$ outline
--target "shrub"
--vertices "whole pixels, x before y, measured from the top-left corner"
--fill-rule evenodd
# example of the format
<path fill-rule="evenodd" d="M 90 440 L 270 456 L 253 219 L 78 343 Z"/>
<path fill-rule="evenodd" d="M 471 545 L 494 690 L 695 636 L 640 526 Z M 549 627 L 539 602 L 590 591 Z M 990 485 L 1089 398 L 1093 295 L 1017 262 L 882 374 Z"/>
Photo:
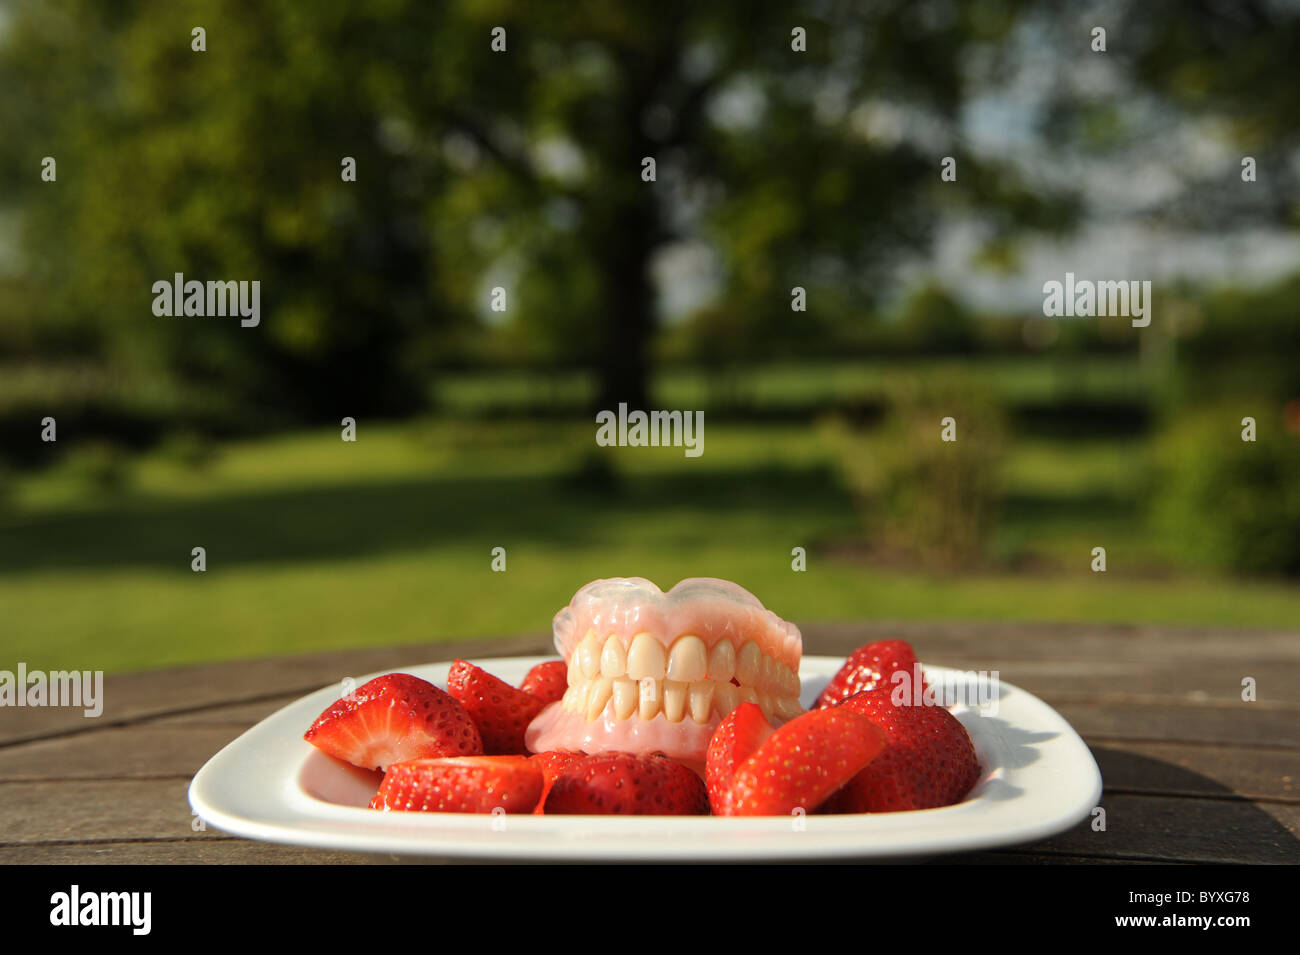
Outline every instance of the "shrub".
<path fill-rule="evenodd" d="M 1150 498 L 1154 523 L 1181 552 L 1195 561 L 1236 571 L 1300 575 L 1300 422 L 1293 406 L 1289 416 L 1274 402 L 1242 400 L 1185 414 L 1168 428 L 1156 444 L 1154 484 Z M 1242 419 L 1249 414 L 1256 418 L 1256 441 L 1242 441 Z"/>
<path fill-rule="evenodd" d="M 948 567 L 970 566 L 982 562 L 998 522 L 1001 499 L 1000 473 L 1005 439 L 1004 414 L 990 396 L 959 381 L 939 385 L 911 383 L 891 389 L 890 410 L 882 427 L 870 436 L 840 421 L 833 428 L 843 477 L 857 504 L 870 539 L 892 551 L 900 551 L 927 564 Z M 941 441 L 942 420 L 949 416 L 955 420 L 956 441 Z"/>

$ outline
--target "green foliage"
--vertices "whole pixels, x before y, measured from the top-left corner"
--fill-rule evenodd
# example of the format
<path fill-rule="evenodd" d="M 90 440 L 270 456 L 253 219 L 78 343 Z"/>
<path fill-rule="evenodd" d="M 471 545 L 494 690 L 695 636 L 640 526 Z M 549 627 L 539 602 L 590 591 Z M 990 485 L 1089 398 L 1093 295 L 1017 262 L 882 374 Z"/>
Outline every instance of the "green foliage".
<path fill-rule="evenodd" d="M 934 285 L 927 285 L 912 293 L 904 304 L 901 319 L 900 337 L 910 350 L 923 353 L 947 353 L 964 354 L 974 352 L 978 344 L 978 329 L 974 316 L 949 291 Z"/>
<path fill-rule="evenodd" d="M 892 390 L 889 415 L 881 431 L 869 437 L 842 424 L 832 430 L 840 452 L 841 471 L 857 503 L 869 537 L 878 548 L 932 565 L 946 568 L 975 566 L 989 557 L 989 547 L 999 520 L 1002 496 L 1001 471 L 1006 440 L 1003 411 L 990 394 L 954 377 L 937 383 L 909 380 L 897 383 Z M 956 441 L 941 440 L 948 417 L 954 421 Z"/>
<path fill-rule="evenodd" d="M 867 135 L 849 111 L 859 101 L 917 110 L 929 128 L 956 136 L 962 102 L 976 91 L 959 66 L 969 49 L 997 47 L 1011 34 L 1023 4 L 977 3 L 925 24 L 906 3 L 867 6 L 744 0 L 642 4 L 396 0 L 361 5 L 340 0 L 146 3 L 53 0 L 13 5 L 0 35 L 0 88 L 24 92 L 0 98 L 0 197 L 21 223 L 21 260 L 0 307 L 0 359 L 86 359 L 128 380 L 164 380 L 173 393 L 219 391 L 250 429 L 355 414 L 404 414 L 423 405 L 431 372 L 453 361 L 563 362 L 586 367 L 599 381 L 598 407 L 620 399 L 643 404 L 657 313 L 650 266 L 674 242 L 707 243 L 728 289 L 710 332 L 726 352 L 766 354 L 855 334 L 898 256 L 926 248 L 945 198 L 937 186 L 932 149 L 914 138 Z M 150 286 L 178 272 L 190 278 L 260 280 L 264 321 L 257 330 L 220 320 L 153 317 Z M 970 156 L 963 161 L 965 211 L 996 210 L 999 223 L 1041 222 L 1044 203 L 1009 171 Z M 791 322 L 789 288 L 807 286 L 810 311 Z M 509 292 L 508 312 L 488 313 L 487 291 L 498 284 Z M 791 24 L 808 28 L 808 52 L 790 51 Z M 58 183 L 38 180 L 45 154 L 58 161 Z M 497 25 L 507 29 L 507 53 L 493 53 L 488 40 Z M 639 179 L 646 155 L 658 160 L 657 184 Z M 190 50 L 193 26 L 206 28 L 207 52 Z M 339 178 L 344 156 L 356 159 L 356 182 Z M 176 416 L 186 420 L 195 404 L 177 401 Z"/>
<path fill-rule="evenodd" d="M 1194 400 L 1219 399 L 1234 395 L 1269 395 L 1274 401 L 1300 397 L 1300 272 L 1258 289 L 1218 288 L 1183 307 L 1175 330 L 1180 337 L 1177 347 L 1178 366 L 1172 402 L 1182 406 Z"/>
<path fill-rule="evenodd" d="M 1191 560 L 1234 571 L 1300 575 L 1300 407 L 1294 401 L 1287 412 L 1264 398 L 1234 402 L 1181 414 L 1158 442 L 1153 486 L 1149 498 L 1155 523 Z M 1256 441 L 1242 441 L 1242 418 L 1248 415 L 1256 418 Z"/>

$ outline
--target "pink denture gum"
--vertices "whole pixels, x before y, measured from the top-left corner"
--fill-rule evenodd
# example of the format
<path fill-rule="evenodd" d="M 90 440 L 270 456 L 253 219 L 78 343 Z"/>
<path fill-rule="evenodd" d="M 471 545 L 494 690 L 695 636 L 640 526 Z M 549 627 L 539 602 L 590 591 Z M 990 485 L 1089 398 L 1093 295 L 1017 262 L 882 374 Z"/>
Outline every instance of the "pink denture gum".
<path fill-rule="evenodd" d="M 798 628 L 769 611 L 751 593 L 729 581 L 710 578 L 687 578 L 666 593 L 644 578 L 612 578 L 592 582 L 578 591 L 569 605 L 556 614 L 553 626 L 555 647 L 568 664 L 568 687 L 562 700 L 547 707 L 529 725 L 525 739 L 530 751 L 570 750 L 591 753 L 612 750 L 638 753 L 659 752 L 684 761 L 703 762 L 711 735 L 723 717 L 743 701 L 755 702 L 774 726 L 802 713 L 798 672 L 803 642 Z"/>

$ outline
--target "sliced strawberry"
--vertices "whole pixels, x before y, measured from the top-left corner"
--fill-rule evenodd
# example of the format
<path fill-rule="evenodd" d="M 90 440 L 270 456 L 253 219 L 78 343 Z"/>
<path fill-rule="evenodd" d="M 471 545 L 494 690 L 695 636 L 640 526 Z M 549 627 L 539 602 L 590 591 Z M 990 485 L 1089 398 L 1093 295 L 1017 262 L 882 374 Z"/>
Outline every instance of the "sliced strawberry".
<path fill-rule="evenodd" d="M 447 687 L 448 692 L 463 705 L 475 722 L 483 739 L 484 752 L 489 755 L 506 754 L 527 754 L 523 736 L 527 726 L 545 705 L 542 701 L 520 689 L 515 688 L 480 668 L 463 660 L 456 660 L 449 673 Z"/>
<path fill-rule="evenodd" d="M 542 770 L 544 777 L 544 788 L 534 813 L 543 814 L 545 801 L 556 779 L 572 764 L 584 758 L 586 754 L 578 752 L 550 751 L 533 755 L 530 760 Z"/>
<path fill-rule="evenodd" d="M 774 731 L 757 704 L 746 702 L 736 707 L 721 721 L 711 737 L 706 756 L 706 780 L 709 802 L 714 814 L 725 815 L 725 805 L 737 768 L 767 740 Z"/>
<path fill-rule="evenodd" d="M 841 708 L 805 712 L 779 728 L 738 768 L 722 807 L 725 815 L 789 815 L 799 810 L 809 814 L 875 759 L 886 746 L 886 734 L 865 717 Z"/>
<path fill-rule="evenodd" d="M 889 742 L 884 752 L 829 800 L 824 808 L 829 812 L 850 813 L 891 811 L 934 808 L 959 802 L 979 779 L 980 767 L 968 734 L 960 722 L 944 707 L 906 702 L 897 706 L 891 698 L 891 688 L 886 686 L 853 697 L 833 709 L 851 711 L 872 721 L 883 730 Z"/>
<path fill-rule="evenodd" d="M 882 685 L 891 686 L 895 672 L 907 671 L 913 679 L 921 679 L 918 661 L 910 644 L 901 640 L 885 640 L 866 644 L 853 652 L 817 699 L 814 708 L 823 708 L 837 704 L 861 692 L 865 692 Z"/>
<path fill-rule="evenodd" d="M 708 813 L 708 799 L 705 784 L 695 772 L 685 766 L 659 754 L 641 755 L 617 752 L 605 752 L 585 757 L 566 768 L 555 781 L 545 803 L 544 814 L 700 815 Z"/>
<path fill-rule="evenodd" d="M 530 813 L 538 803 L 543 787 L 543 775 L 540 767 L 523 756 L 474 756 L 434 759 L 417 759 L 390 765 L 378 792 L 369 805 L 374 809 L 408 811 L 490 813 L 498 809 L 508 813 Z"/>
<path fill-rule="evenodd" d="M 454 698 L 431 683 L 409 674 L 395 673 L 375 678 L 327 708 L 304 734 L 304 738 L 325 753 L 365 769 L 380 769 L 405 760 L 430 757 L 481 755 L 484 750 L 479 731 L 468 713 Z"/>
<path fill-rule="evenodd" d="M 529 671 L 520 687 L 520 689 L 547 704 L 560 701 L 568 687 L 567 678 L 567 666 L 561 659 L 536 665 Z"/>

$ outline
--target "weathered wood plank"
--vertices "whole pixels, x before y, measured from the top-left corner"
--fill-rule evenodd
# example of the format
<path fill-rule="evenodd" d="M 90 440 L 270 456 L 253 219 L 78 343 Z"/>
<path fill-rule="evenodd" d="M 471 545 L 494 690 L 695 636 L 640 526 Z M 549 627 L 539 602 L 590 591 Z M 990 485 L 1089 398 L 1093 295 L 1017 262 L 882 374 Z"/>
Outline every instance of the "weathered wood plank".
<path fill-rule="evenodd" d="M 243 731 L 241 727 L 210 727 L 206 726 L 146 724 L 137 726 L 107 728 L 101 731 L 34 741 L 0 749 L 0 781 L 33 781 L 49 779 L 89 779 L 168 776 L 190 778 L 212 756 Z"/>
<path fill-rule="evenodd" d="M 549 637 L 533 636 L 334 652 L 224 663 L 104 677 L 104 714 L 91 720 L 83 716 L 81 710 L 50 708 L 0 708 L 0 745 L 70 732 L 84 732 L 164 714 L 192 711 L 216 704 L 254 701 L 287 694 L 301 695 L 346 677 L 428 661 L 454 658 L 553 653 Z"/>
<path fill-rule="evenodd" d="M 1300 661 L 1300 641 L 1296 630 L 1280 630 L 1105 624 L 972 622 L 964 621 L 850 622 L 800 623 L 806 653 L 845 654 L 863 643 L 881 639 L 904 639 L 914 644 L 921 659 L 945 664 L 944 656 L 982 657 L 994 664 L 999 660 L 1044 660 L 1139 661 L 1175 663 L 1199 660 L 1216 661 Z"/>
<path fill-rule="evenodd" d="M 1176 742 L 1195 744 L 1246 745 L 1300 748 L 1300 720 L 1294 712 L 1254 708 L 1248 703 L 1236 707 L 1216 708 L 1159 704 L 1060 701 L 1047 699 L 1086 741 L 1104 743 L 1115 740 Z"/>
<path fill-rule="evenodd" d="M 1091 749 L 1099 764 L 1107 793 L 1140 793 L 1150 795 L 1188 795 L 1273 801 L 1300 804 L 1300 754 L 1286 750 L 1245 746 L 1202 745 L 1161 742 L 1122 742 L 1092 743 Z"/>
<path fill-rule="evenodd" d="M 1242 664 L 1239 660 L 1232 667 L 1208 666 L 1202 662 L 1102 661 L 1086 659 L 1029 661 L 981 656 L 954 655 L 930 660 L 934 663 L 960 670 L 997 672 L 1001 680 L 1023 688 L 1039 697 L 1055 700 L 1159 702 L 1204 706 L 1242 706 L 1243 677 L 1250 676 L 1256 679 L 1254 708 L 1289 710 L 1300 719 L 1300 663 L 1271 661 Z"/>
<path fill-rule="evenodd" d="M 17 782 L 0 784 L 0 844 L 112 841 L 159 838 L 191 838 L 199 834 L 193 829 L 194 817 L 187 801 L 189 778 L 169 779 L 99 780 L 80 780 L 57 782 Z"/>
<path fill-rule="evenodd" d="M 232 838 L 199 838 L 180 841 L 103 842 L 84 844 L 48 844 L 28 846 L 0 846 L 0 865 L 22 864 L 59 865 L 216 864 L 307 864 L 311 865 L 372 864 L 390 862 L 389 858 L 254 842 Z"/>

